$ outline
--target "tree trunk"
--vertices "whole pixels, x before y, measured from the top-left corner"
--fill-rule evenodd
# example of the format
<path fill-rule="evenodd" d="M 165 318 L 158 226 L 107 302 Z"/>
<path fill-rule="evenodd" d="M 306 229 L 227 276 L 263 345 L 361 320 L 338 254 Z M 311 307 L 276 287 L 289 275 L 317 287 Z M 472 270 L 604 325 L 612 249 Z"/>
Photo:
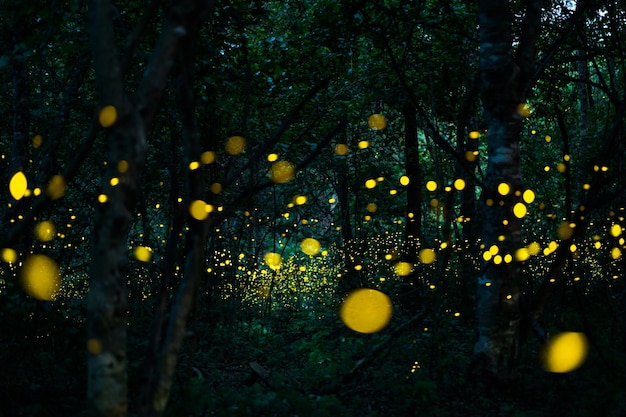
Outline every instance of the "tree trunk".
<path fill-rule="evenodd" d="M 524 102 L 524 93 L 532 67 L 532 60 L 539 24 L 540 2 L 528 0 L 515 62 L 513 58 L 512 14 L 508 3 L 500 0 L 481 0 L 479 4 L 479 18 L 481 93 L 484 114 L 487 125 L 488 163 L 482 194 L 483 216 L 482 242 L 486 251 L 490 251 L 491 258 L 484 266 L 478 278 L 476 305 L 477 340 L 474 347 L 477 370 L 480 375 L 492 378 L 500 383 L 510 382 L 514 377 L 520 349 L 520 290 L 518 286 L 519 265 L 514 259 L 515 251 L 521 244 L 521 219 L 513 215 L 513 207 L 519 202 L 522 189 L 519 143 L 522 117 L 524 113 L 519 106 Z"/>

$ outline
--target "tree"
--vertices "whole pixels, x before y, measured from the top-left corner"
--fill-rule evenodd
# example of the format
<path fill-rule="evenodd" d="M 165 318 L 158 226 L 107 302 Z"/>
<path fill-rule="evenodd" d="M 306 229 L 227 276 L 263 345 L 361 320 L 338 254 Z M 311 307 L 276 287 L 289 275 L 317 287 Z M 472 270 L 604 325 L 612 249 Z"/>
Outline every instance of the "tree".
<path fill-rule="evenodd" d="M 476 308 L 478 338 L 474 350 L 481 368 L 499 381 L 507 381 L 511 379 L 519 356 L 521 313 L 520 309 L 519 264 L 514 258 L 516 250 L 521 247 L 521 216 L 515 210 L 520 207 L 523 185 L 521 176 L 520 133 L 527 91 L 532 77 L 535 46 L 538 37 L 541 18 L 541 1 L 525 1 L 525 12 L 515 56 L 513 52 L 513 15 L 508 2 L 492 1 L 480 1 L 478 10 L 480 45 L 481 96 L 487 128 L 488 164 L 482 194 L 484 222 L 483 220 L 482 244 L 494 255 L 494 261 L 486 264 L 478 278 Z"/>

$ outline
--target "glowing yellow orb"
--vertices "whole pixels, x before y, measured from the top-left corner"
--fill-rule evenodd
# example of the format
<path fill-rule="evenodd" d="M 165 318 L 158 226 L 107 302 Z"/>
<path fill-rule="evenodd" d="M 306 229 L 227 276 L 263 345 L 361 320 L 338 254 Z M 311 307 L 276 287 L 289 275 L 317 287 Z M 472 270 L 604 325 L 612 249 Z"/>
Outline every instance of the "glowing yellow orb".
<path fill-rule="evenodd" d="M 377 184 L 376 180 L 372 179 L 368 179 L 365 183 L 365 187 L 368 189 L 372 189 L 377 186 L 375 185 Z"/>
<path fill-rule="evenodd" d="M 116 121 L 118 116 L 117 109 L 112 105 L 107 105 L 101 109 L 98 116 L 98 120 L 101 126 L 106 128 L 112 126 Z"/>
<path fill-rule="evenodd" d="M 49 241 L 53 239 L 56 233 L 55 225 L 50 221 L 42 221 L 35 226 L 34 231 L 36 238 L 41 241 Z"/>
<path fill-rule="evenodd" d="M 367 120 L 368 124 L 369 127 L 374 130 L 380 130 L 384 129 L 387 125 L 387 122 L 384 116 L 381 114 L 376 113 L 369 116 Z"/>
<path fill-rule="evenodd" d="M 134 250 L 133 254 L 136 259 L 142 262 L 149 262 L 152 256 L 152 249 L 148 247 L 144 246 L 137 246 Z"/>
<path fill-rule="evenodd" d="M 3 248 L 0 252 L 0 259 L 7 263 L 16 263 L 18 256 L 17 252 L 14 249 L 10 248 Z"/>
<path fill-rule="evenodd" d="M 465 181 L 461 178 L 459 178 L 455 180 L 453 185 L 456 190 L 460 191 L 464 190 L 464 189 L 466 185 Z"/>
<path fill-rule="evenodd" d="M 522 195 L 522 199 L 528 204 L 532 203 L 535 199 L 535 194 L 533 190 L 528 189 L 524 191 Z"/>
<path fill-rule="evenodd" d="M 426 264 L 430 264 L 434 262 L 436 258 L 436 254 L 434 250 L 429 248 L 425 248 L 419 251 L 419 258 L 422 263 Z"/>
<path fill-rule="evenodd" d="M 15 200 L 19 200 L 25 196 L 27 189 L 27 179 L 25 175 L 22 171 L 17 171 L 12 177 L 9 183 L 9 190 L 11 195 Z"/>
<path fill-rule="evenodd" d="M 24 291 L 28 293 L 31 297 L 41 300 L 53 300 L 61 286 L 61 280 L 58 266 L 52 259 L 44 255 L 36 254 L 28 257 L 25 261 L 21 271 L 21 281 Z"/>
<path fill-rule="evenodd" d="M 550 339 L 544 351 L 544 367 L 546 371 L 556 373 L 563 373 L 570 372 L 581 366 L 586 358 L 588 350 L 588 345 L 586 336 L 582 333 L 574 332 L 564 332 Z"/>
<path fill-rule="evenodd" d="M 345 144 L 341 143 L 334 146 L 334 153 L 341 156 L 344 156 L 348 154 L 349 150 L 348 146 Z"/>
<path fill-rule="evenodd" d="M 399 276 L 406 276 L 410 275 L 413 269 L 413 265 L 411 263 L 402 261 L 397 263 L 394 266 L 394 273 Z"/>
<path fill-rule="evenodd" d="M 302 252 L 310 256 L 312 256 L 316 255 L 320 252 L 321 248 L 320 242 L 313 238 L 306 238 L 304 239 L 303 239 L 300 245 Z"/>
<path fill-rule="evenodd" d="M 282 258 L 280 254 L 273 252 L 267 252 L 264 256 L 264 260 L 267 265 L 273 270 L 277 270 L 281 268 L 282 264 Z"/>
<path fill-rule="evenodd" d="M 375 203 L 368 203 L 366 207 L 366 210 L 371 213 L 373 213 L 377 211 L 377 204 Z"/>
<path fill-rule="evenodd" d="M 468 135 L 470 139 L 478 139 L 480 137 L 480 133 L 477 131 L 470 131 Z"/>
<path fill-rule="evenodd" d="M 385 294 L 379 291 L 365 288 L 361 288 L 354 291 L 347 297 L 341 305 L 339 312 L 340 318 L 346 326 L 355 331 L 362 333 L 374 333 L 383 329 L 390 321 L 392 314 L 392 304 L 390 298 Z"/>
<path fill-rule="evenodd" d="M 410 180 L 408 176 L 404 175 L 402 176 L 401 176 L 399 181 L 401 185 L 406 186 L 410 183 Z"/>
<path fill-rule="evenodd" d="M 522 218 L 527 214 L 527 210 L 526 206 L 523 203 L 519 202 L 514 205 L 513 210 L 513 214 L 518 218 Z"/>
<path fill-rule="evenodd" d="M 511 188 L 509 184 L 505 183 L 500 183 L 497 188 L 499 194 L 503 195 L 504 196 L 509 194 L 511 190 Z"/>
<path fill-rule="evenodd" d="M 226 153 L 233 156 L 242 153 L 246 146 L 246 141 L 244 137 L 240 136 L 233 136 L 228 138 L 224 146 Z"/>
<path fill-rule="evenodd" d="M 361 141 L 359 141 L 358 145 L 359 149 L 365 149 L 369 147 L 369 142 L 365 140 Z"/>
<path fill-rule="evenodd" d="M 194 219 L 202 221 L 208 217 L 209 211 L 205 202 L 201 200 L 194 200 L 189 207 L 189 213 Z"/>
<path fill-rule="evenodd" d="M 615 224 L 611 226 L 610 232 L 611 236 L 616 237 L 620 236 L 622 232 L 622 228 L 621 225 L 617 224 Z"/>
<path fill-rule="evenodd" d="M 287 161 L 277 161 L 272 164 L 270 168 L 270 177 L 272 182 L 281 184 L 287 182 L 291 180 L 295 174 L 296 170 L 294 165 Z"/>
<path fill-rule="evenodd" d="M 201 163 L 207 165 L 205 164 L 210 164 L 214 162 L 215 161 L 216 155 L 214 151 L 206 151 L 201 154 L 200 159 Z"/>
<path fill-rule="evenodd" d="M 436 189 L 437 191 L 438 186 L 437 182 L 431 180 L 426 183 L 426 189 L 431 192 L 434 192 Z"/>
<path fill-rule="evenodd" d="M 65 178 L 61 175 L 54 175 L 50 180 L 46 189 L 46 194 L 50 199 L 55 200 L 61 198 L 65 193 L 66 187 L 66 183 Z"/>

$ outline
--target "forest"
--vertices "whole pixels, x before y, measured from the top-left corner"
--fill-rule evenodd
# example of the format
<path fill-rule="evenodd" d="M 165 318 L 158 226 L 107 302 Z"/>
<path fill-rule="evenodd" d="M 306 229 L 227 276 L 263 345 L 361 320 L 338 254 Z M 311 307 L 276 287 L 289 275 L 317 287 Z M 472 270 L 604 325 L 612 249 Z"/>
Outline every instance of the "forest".
<path fill-rule="evenodd" d="M 208 416 L 416 416 L 455 417 L 626 416 L 626 239 L 625 202 L 626 8 L 621 0 L 344 0 L 23 1 L 2 3 L 0 66 L 0 194 L 0 417 L 45 416 L 109 417 Z"/>

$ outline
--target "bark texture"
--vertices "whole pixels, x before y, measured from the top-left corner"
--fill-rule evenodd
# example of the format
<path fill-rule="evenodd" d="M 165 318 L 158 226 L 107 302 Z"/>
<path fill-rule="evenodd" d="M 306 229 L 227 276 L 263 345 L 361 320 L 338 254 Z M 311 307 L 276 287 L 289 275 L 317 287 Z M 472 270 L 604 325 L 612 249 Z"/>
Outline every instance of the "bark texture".
<path fill-rule="evenodd" d="M 479 5 L 481 95 L 485 119 L 487 124 L 488 164 L 482 193 L 483 211 L 482 243 L 488 251 L 491 247 L 492 259 L 485 264 L 478 278 L 476 300 L 476 320 L 477 340 L 473 348 L 479 373 L 500 382 L 509 382 L 514 378 L 520 347 L 520 290 L 518 285 L 519 265 L 514 259 L 515 250 L 521 246 L 521 228 L 522 220 L 513 214 L 513 208 L 520 200 L 519 196 L 522 190 L 522 183 L 519 146 L 521 125 L 524 112 L 521 107 L 531 74 L 535 43 L 539 30 L 540 14 L 540 2 L 531 0 L 526 2 L 526 13 L 521 26 L 520 42 L 514 58 L 512 28 L 513 16 L 508 2 L 497 0 L 480 0 Z"/>

